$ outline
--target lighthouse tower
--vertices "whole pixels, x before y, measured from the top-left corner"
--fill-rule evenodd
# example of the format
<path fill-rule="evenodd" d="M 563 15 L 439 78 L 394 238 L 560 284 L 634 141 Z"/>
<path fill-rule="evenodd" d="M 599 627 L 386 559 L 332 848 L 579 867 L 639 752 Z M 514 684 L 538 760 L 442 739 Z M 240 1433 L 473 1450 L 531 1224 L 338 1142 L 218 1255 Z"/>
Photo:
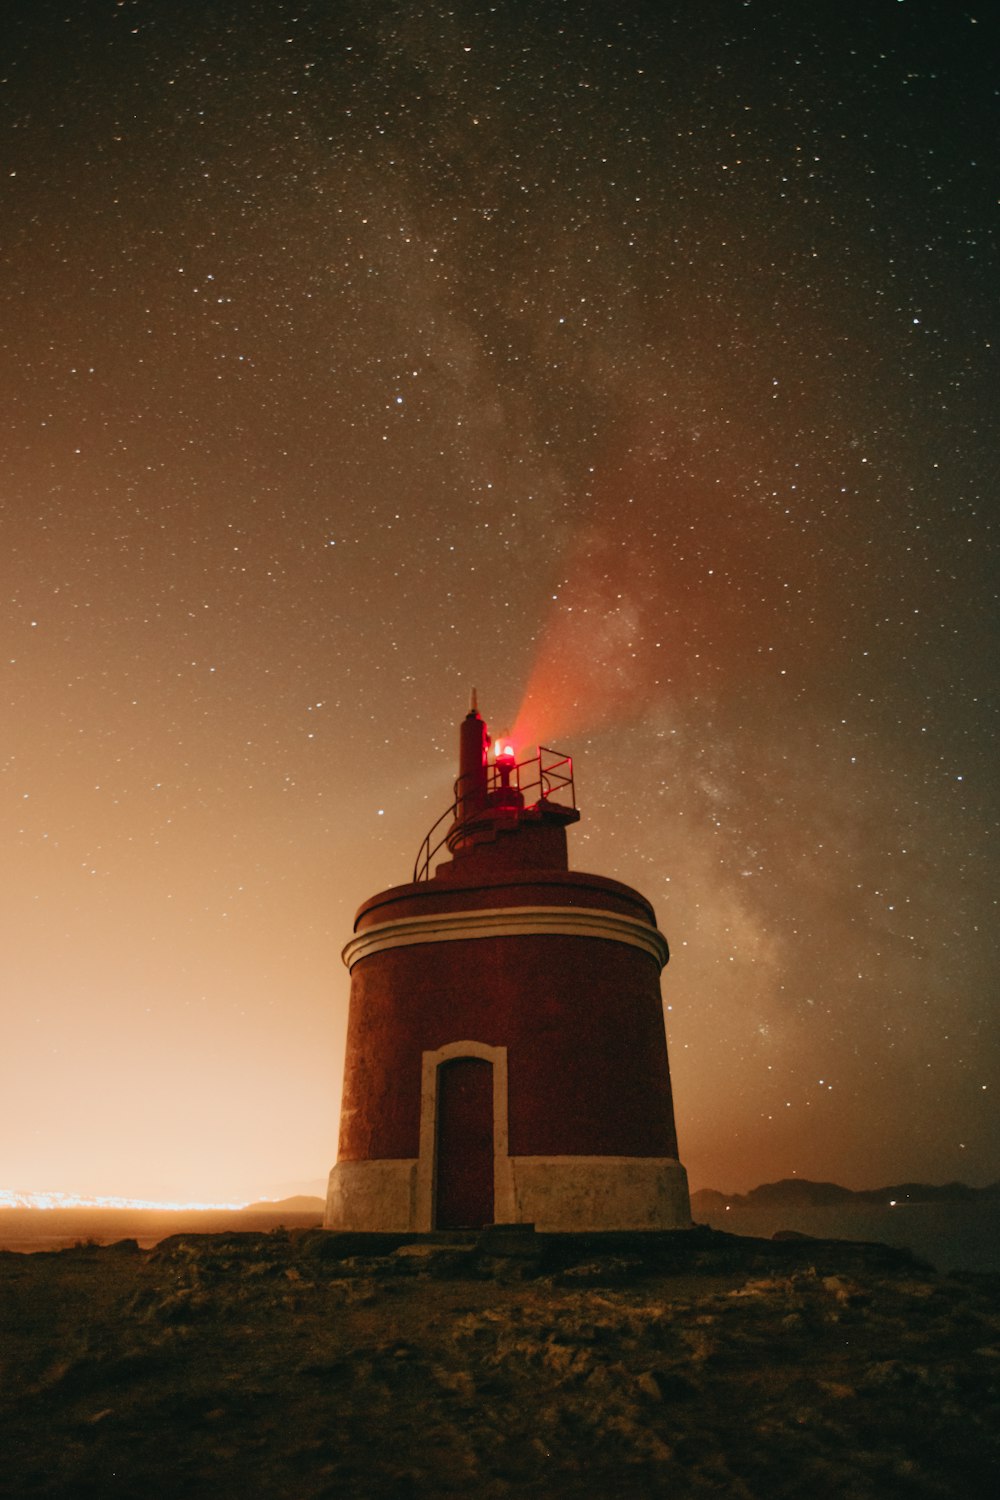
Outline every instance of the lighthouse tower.
<path fill-rule="evenodd" d="M 493 745 L 474 701 L 460 729 L 460 764 L 453 805 L 426 838 L 410 882 L 378 893 L 362 904 L 343 957 L 352 977 L 338 1161 L 330 1175 L 325 1223 L 328 1229 L 413 1232 L 513 1223 L 533 1223 L 539 1231 L 680 1229 L 691 1225 L 686 1175 L 678 1157 L 659 977 L 669 949 L 645 897 L 621 882 L 568 869 L 566 827 L 578 820 L 571 760 L 547 749 L 520 763 L 505 740 Z"/>

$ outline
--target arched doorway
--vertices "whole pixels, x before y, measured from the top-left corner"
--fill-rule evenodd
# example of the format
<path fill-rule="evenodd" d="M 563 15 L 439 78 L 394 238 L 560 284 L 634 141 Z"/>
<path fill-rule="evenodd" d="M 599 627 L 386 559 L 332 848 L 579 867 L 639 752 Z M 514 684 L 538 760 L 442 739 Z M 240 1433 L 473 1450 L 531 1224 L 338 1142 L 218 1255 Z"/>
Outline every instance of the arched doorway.
<path fill-rule="evenodd" d="M 494 1165 L 493 1068 L 490 1062 L 477 1056 L 459 1056 L 440 1063 L 437 1069 L 436 1152 L 434 1227 L 440 1229 L 482 1227 L 494 1221 Z"/>

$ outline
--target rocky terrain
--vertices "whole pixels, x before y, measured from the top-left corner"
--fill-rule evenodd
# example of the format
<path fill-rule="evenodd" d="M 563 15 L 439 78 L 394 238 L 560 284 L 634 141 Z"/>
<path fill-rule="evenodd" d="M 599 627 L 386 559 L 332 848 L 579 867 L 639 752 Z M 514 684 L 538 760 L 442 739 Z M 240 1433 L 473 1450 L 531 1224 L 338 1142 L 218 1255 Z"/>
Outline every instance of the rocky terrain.
<path fill-rule="evenodd" d="M 315 1230 L 175 1236 L 144 1252 L 134 1241 L 29 1255 L 0 1253 L 1 1494 L 13 1497 L 345 1497 L 648 1497 L 991 1497 L 1000 1492 L 1000 1277 L 940 1276 L 897 1249 L 803 1240 L 748 1240 L 701 1229 L 674 1235 L 536 1236 L 525 1230 L 414 1239 L 330 1234 Z"/>

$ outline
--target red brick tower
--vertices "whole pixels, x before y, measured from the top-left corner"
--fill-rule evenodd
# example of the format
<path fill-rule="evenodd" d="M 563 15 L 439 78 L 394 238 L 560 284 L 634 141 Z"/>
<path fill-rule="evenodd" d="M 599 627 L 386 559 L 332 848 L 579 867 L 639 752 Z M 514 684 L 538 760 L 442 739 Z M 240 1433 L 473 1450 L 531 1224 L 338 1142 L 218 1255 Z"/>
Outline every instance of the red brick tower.
<path fill-rule="evenodd" d="M 380 892 L 361 906 L 344 957 L 352 978 L 338 1162 L 331 1172 L 325 1223 L 330 1229 L 416 1231 L 524 1221 L 543 1231 L 686 1228 L 691 1222 L 686 1174 L 678 1159 L 659 977 L 669 951 L 650 905 L 639 893 L 620 882 L 568 869 L 566 827 L 577 819 L 571 761 L 547 750 L 520 764 L 504 741 L 494 747 L 474 704 L 460 729 L 460 768 L 453 805 L 425 839 L 412 882 Z M 430 874 L 432 858 L 445 844 L 452 857 Z"/>

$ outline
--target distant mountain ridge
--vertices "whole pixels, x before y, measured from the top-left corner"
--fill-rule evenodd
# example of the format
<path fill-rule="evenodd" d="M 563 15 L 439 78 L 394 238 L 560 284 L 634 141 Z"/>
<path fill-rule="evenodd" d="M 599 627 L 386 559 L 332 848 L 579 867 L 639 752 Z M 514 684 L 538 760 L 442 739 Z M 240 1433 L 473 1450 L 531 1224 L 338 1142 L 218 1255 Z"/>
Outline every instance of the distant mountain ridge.
<path fill-rule="evenodd" d="M 301 1194 L 277 1200 L 261 1200 L 246 1205 L 242 1211 L 249 1213 L 261 1213 L 265 1212 L 282 1213 L 322 1213 L 325 1208 L 325 1200 L 317 1196 Z"/>
<path fill-rule="evenodd" d="M 796 1178 L 788 1178 L 758 1186 L 745 1194 L 727 1194 L 714 1189 L 701 1189 L 691 1194 L 692 1209 L 695 1215 L 729 1209 L 831 1208 L 867 1205 L 883 1206 L 901 1204 L 943 1204 L 1000 1198 L 1000 1180 L 978 1190 L 958 1181 L 937 1185 L 910 1182 L 863 1190 L 853 1190 L 835 1183 Z"/>

